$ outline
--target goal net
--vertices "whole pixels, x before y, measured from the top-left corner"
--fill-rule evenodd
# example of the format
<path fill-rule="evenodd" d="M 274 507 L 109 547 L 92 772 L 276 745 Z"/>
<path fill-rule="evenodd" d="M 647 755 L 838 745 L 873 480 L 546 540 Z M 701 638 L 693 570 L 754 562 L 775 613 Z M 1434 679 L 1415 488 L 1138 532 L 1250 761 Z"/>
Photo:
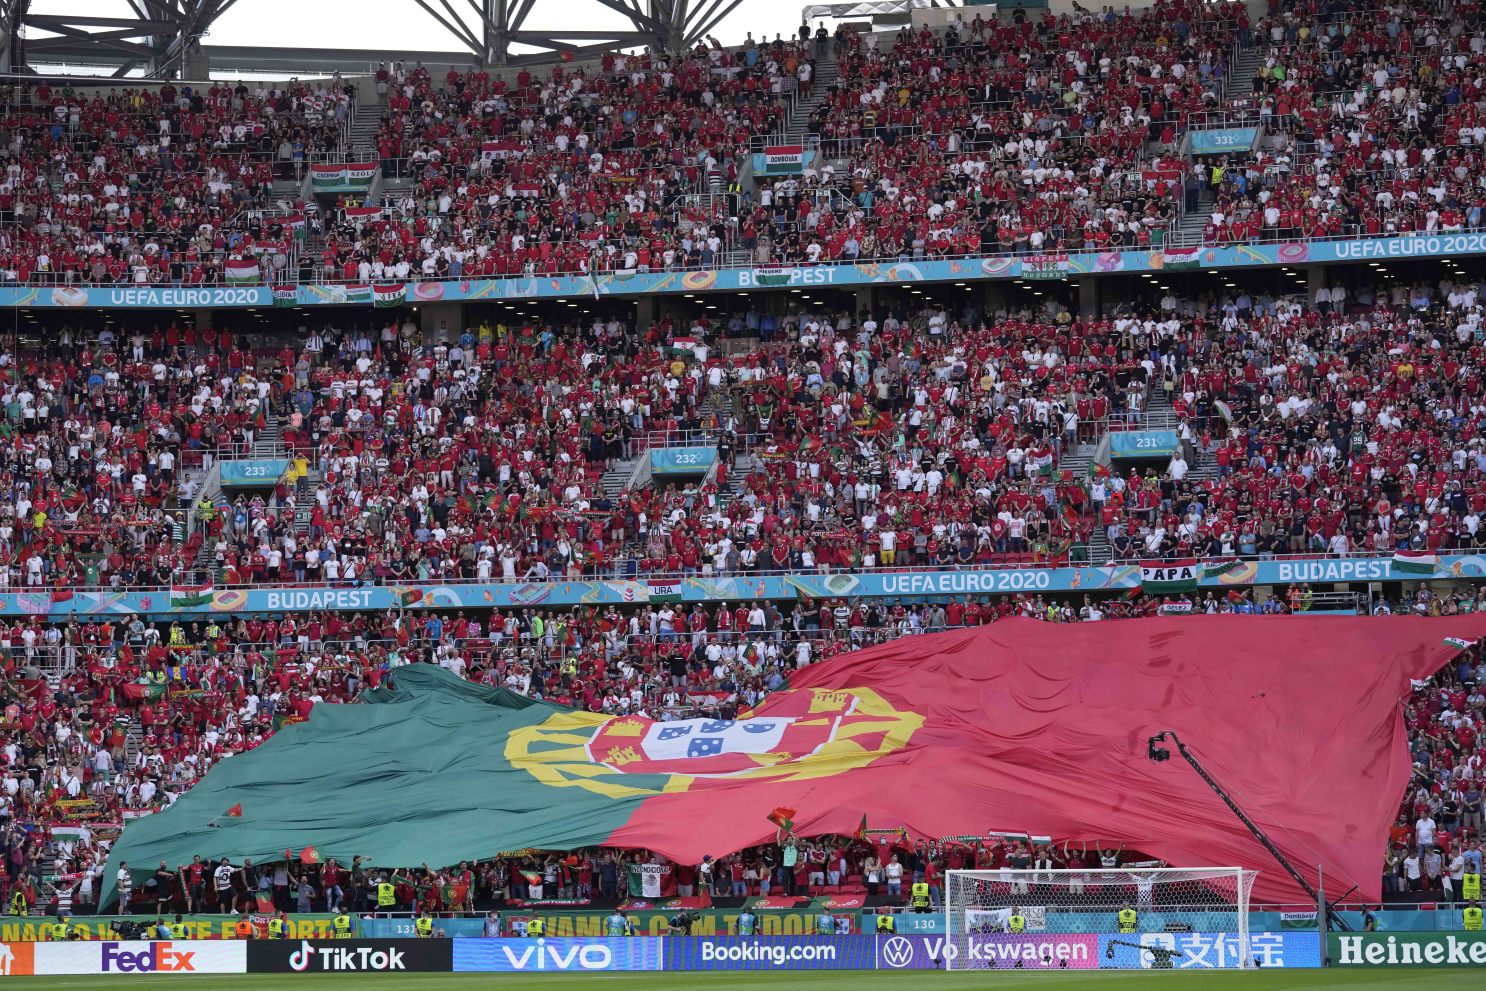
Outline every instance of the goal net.
<path fill-rule="evenodd" d="M 1248 926 L 1249 899 L 1255 872 L 1232 868 L 1125 868 L 1115 869 L 1053 870 L 953 870 L 946 873 L 945 905 L 946 915 L 945 969 L 1236 969 L 1251 966 Z"/>

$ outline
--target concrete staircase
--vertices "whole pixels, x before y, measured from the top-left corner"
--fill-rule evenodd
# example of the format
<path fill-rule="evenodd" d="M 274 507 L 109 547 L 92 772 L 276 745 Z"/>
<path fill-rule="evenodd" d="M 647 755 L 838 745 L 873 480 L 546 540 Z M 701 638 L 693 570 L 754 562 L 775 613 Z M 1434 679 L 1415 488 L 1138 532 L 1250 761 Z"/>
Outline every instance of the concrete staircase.
<path fill-rule="evenodd" d="M 617 460 L 611 463 L 600 479 L 601 488 L 607 497 L 612 501 L 617 499 L 627 486 L 640 460 L 640 456 Z M 646 453 L 642 451 L 641 456 Z"/>
<path fill-rule="evenodd" d="M 1099 446 L 1096 442 L 1087 442 L 1078 444 L 1065 452 L 1060 458 L 1057 464 L 1057 469 L 1060 473 L 1065 471 L 1071 472 L 1074 479 L 1081 479 L 1087 477 L 1090 467 Z"/>
<path fill-rule="evenodd" d="M 701 409 L 704 419 L 709 416 L 713 419 L 718 429 L 728 429 L 730 424 L 735 424 L 737 419 L 736 406 L 730 390 L 725 385 L 723 388 L 711 390 L 702 398 Z"/>
<path fill-rule="evenodd" d="M 724 509 L 744 491 L 743 481 L 758 467 L 758 460 L 750 453 L 740 453 L 735 456 L 733 465 L 728 475 L 727 483 L 718 491 L 718 509 Z"/>
<path fill-rule="evenodd" d="M 1244 49 L 1240 49 L 1232 62 L 1225 95 L 1231 99 L 1242 99 L 1256 96 L 1253 86 L 1254 75 L 1266 57 L 1267 46 L 1256 44 Z"/>
<path fill-rule="evenodd" d="M 378 159 L 377 135 L 379 131 L 384 108 L 381 104 L 375 103 L 359 102 L 347 127 L 347 153 L 350 158 L 374 161 Z"/>
<path fill-rule="evenodd" d="M 1074 480 L 1082 480 L 1088 478 L 1091 468 L 1100 445 L 1098 440 L 1090 442 L 1082 442 L 1064 452 L 1057 464 L 1058 473 L 1069 472 Z M 1096 566 L 1106 563 L 1110 554 L 1110 547 L 1102 530 L 1096 526 L 1086 547 L 1086 562 Z"/>
<path fill-rule="evenodd" d="M 1180 431 L 1180 419 L 1174 410 L 1167 393 L 1158 385 L 1148 389 L 1144 430 L 1165 430 Z"/>
<path fill-rule="evenodd" d="M 255 437 L 253 448 L 253 457 L 268 459 L 289 457 L 283 442 L 282 426 L 276 413 L 271 409 L 265 409 L 265 426 Z"/>
<path fill-rule="evenodd" d="M 303 547 L 310 538 L 311 516 L 313 508 L 316 504 L 315 493 L 323 478 L 323 473 L 318 466 L 312 465 L 306 469 L 306 473 L 297 480 L 295 496 L 295 538 Z"/>
<path fill-rule="evenodd" d="M 1205 194 L 1200 198 L 1197 210 L 1183 214 L 1167 243 L 1170 247 L 1196 247 L 1202 245 L 1204 229 L 1211 214 L 1211 198 Z"/>
<path fill-rule="evenodd" d="M 1172 407 L 1170 399 L 1162 389 L 1154 388 L 1149 396 L 1146 421 L 1148 429 L 1181 431 L 1180 419 Z M 1192 443 L 1185 448 L 1189 467 L 1187 481 L 1197 482 L 1215 478 L 1217 474 L 1216 462 L 1212 455 L 1199 449 Z"/>
<path fill-rule="evenodd" d="M 836 83 L 838 76 L 838 64 L 833 53 L 816 58 L 811 96 L 796 100 L 790 114 L 781 124 L 780 130 L 773 135 L 779 144 L 805 144 L 809 135 L 808 124 L 815 111 L 824 103 L 827 90 Z"/>

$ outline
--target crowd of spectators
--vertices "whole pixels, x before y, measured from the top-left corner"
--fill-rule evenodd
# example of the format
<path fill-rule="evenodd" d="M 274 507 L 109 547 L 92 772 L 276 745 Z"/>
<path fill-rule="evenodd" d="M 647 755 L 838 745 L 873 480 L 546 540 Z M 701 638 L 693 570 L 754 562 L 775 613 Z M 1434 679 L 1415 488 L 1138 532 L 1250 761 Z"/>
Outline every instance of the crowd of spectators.
<path fill-rule="evenodd" d="M 41 82 L 0 87 L 0 153 L 5 172 L 0 187 L 0 281 L 47 285 L 206 284 L 226 282 L 228 260 L 259 260 L 265 278 L 284 273 L 295 245 L 272 187 L 274 179 L 296 177 L 311 159 L 340 157 L 354 90 L 335 79 L 311 84 L 164 84 L 157 87 L 75 88 Z"/>
<path fill-rule="evenodd" d="M 8 586 L 56 596 L 79 586 L 160 587 L 204 568 L 221 584 L 578 578 L 1055 563 L 1157 558 L 1446 551 L 1476 546 L 1486 499 L 1486 442 L 1478 428 L 1482 307 L 1477 284 L 1450 279 L 1430 284 L 1322 288 L 1315 303 L 1241 292 L 1157 299 L 1101 319 L 1078 319 L 1058 305 L 993 311 L 932 306 L 854 314 L 809 308 L 782 315 L 658 322 L 641 335 L 619 319 L 491 321 L 425 333 L 397 317 L 318 328 L 299 341 L 189 328 L 63 333 L 57 348 L 5 357 L 5 430 L 17 440 L 0 457 L 9 497 L 0 508 L 0 579 Z M 1171 404 L 1184 444 L 1170 462 L 1102 462 L 1075 473 L 1060 466 L 1068 451 L 1114 427 L 1143 425 L 1151 401 Z M 270 422 L 285 455 L 303 457 L 310 475 L 225 499 L 201 489 L 199 467 L 224 454 L 248 455 Z M 718 469 L 682 483 L 604 484 L 603 475 L 660 436 L 694 437 L 720 448 Z M 745 353 L 722 353 L 721 339 L 758 328 L 760 345 Z"/>
<path fill-rule="evenodd" d="M 1254 26 L 1255 40 L 1264 53 L 1245 112 L 1264 128 L 1264 139 L 1256 153 L 1226 156 L 1204 169 L 1203 180 L 1214 193 L 1205 235 L 1209 243 L 1349 236 L 1378 237 L 1413 234 L 1448 234 L 1482 229 L 1486 192 L 1482 183 L 1486 122 L 1481 116 L 1486 84 L 1471 68 L 1486 52 L 1486 27 L 1479 4 L 1436 0 L 1406 0 L 1363 11 L 1316 1 L 1284 5 Z"/>
<path fill-rule="evenodd" d="M 1336 554 L 1475 547 L 1486 499 L 1486 440 L 1480 432 L 1480 334 L 1484 315 L 1478 287 L 1467 280 L 1448 277 L 1435 282 L 1323 287 L 1316 305 L 1240 294 L 1180 303 L 1167 296 L 1177 333 L 1157 344 L 1174 408 L 1198 458 L 1211 467 L 1210 478 L 1194 479 L 1185 456 L 1173 459 L 1163 474 L 1095 482 L 1090 493 L 1117 558 L 1181 555 L 1212 556 L 1327 552 Z"/>
<path fill-rule="evenodd" d="M 761 265 L 1110 249 L 1160 244 L 1199 186 L 1210 191 L 1208 242 L 1473 230 L 1482 226 L 1480 83 L 1468 67 L 1486 48 L 1478 4 L 1442 0 L 1403 0 L 1376 11 L 1347 11 L 1325 0 L 1283 5 L 1251 27 L 1244 6 L 1165 0 L 1140 11 L 987 16 L 889 35 L 848 31 L 753 39 L 728 47 L 709 37 L 682 55 L 606 55 L 595 63 L 508 74 L 451 70 L 439 79 L 421 65 L 383 64 L 374 77 L 384 114 L 374 141 L 384 176 L 410 180 L 367 211 L 355 196 L 335 206 L 274 199 L 270 185 L 320 154 L 340 160 L 355 87 L 330 82 L 77 91 L 40 84 L 4 90 L 5 183 L 0 186 L 0 274 L 19 283 L 210 283 L 225 281 L 227 261 L 259 260 L 262 279 L 319 278 L 358 282 L 717 267 L 742 257 Z M 810 100 L 808 163 L 801 174 L 740 184 L 748 156 L 802 100 Z M 1188 130 L 1239 117 L 1262 124 L 1266 136 L 1255 153 L 1194 161 L 1177 153 Z M 1249 98 L 1230 85 L 1231 55 L 1252 45 L 1264 53 Z M 324 240 L 302 253 L 290 220 L 305 213 Z M 824 60 L 835 64 L 830 86 L 815 83 Z"/>
<path fill-rule="evenodd" d="M 405 663 L 436 663 L 467 679 L 594 711 L 667 720 L 705 715 L 729 719 L 783 685 L 790 671 L 845 651 L 900 637 L 1021 616 L 1053 622 L 1094 622 L 1166 612 L 1281 613 L 1309 608 L 1297 588 L 1257 601 L 1247 593 L 1191 600 L 1115 597 L 970 597 L 930 603 L 833 600 L 804 604 L 729 604 L 456 613 L 332 613 L 167 623 L 127 617 L 81 617 L 31 646 L 11 637 L 0 692 L 5 702 L 0 810 L 7 844 L 6 904 L 19 892 L 34 905 L 91 906 L 109 840 L 120 820 L 169 806 L 218 761 L 260 745 L 285 723 L 301 720 L 320 702 L 347 703 Z M 1478 835 L 1482 701 L 1472 651 L 1432 682 L 1419 684 L 1407 713 L 1418 773 L 1404 805 L 1436 816 L 1435 842 L 1463 850 L 1464 831 Z M 233 863 L 217 885 L 217 864 L 163 865 L 152 885 L 134 884 L 135 911 L 208 910 L 222 904 L 245 911 L 358 909 L 378 870 L 362 863 L 313 865 Z M 906 896 L 888 865 L 896 854 L 904 872 L 943 870 L 959 852 L 886 839 L 889 851 L 847 850 L 848 837 L 801 840 L 798 861 L 769 846 L 721 858 L 712 865 L 712 894 L 823 893 Z M 624 853 L 594 850 L 568 856 L 526 855 L 444 871 L 398 870 L 399 907 L 452 910 L 495 899 L 600 898 L 623 892 Z M 1402 601 L 1375 601 L 1374 613 L 1449 614 L 1486 608 L 1486 592 L 1436 591 L 1424 584 Z M 1040 851 L 1009 845 L 982 856 L 1037 856 Z M 686 865 L 677 865 L 679 885 L 705 885 Z M 545 878 L 533 891 L 526 870 Z"/>

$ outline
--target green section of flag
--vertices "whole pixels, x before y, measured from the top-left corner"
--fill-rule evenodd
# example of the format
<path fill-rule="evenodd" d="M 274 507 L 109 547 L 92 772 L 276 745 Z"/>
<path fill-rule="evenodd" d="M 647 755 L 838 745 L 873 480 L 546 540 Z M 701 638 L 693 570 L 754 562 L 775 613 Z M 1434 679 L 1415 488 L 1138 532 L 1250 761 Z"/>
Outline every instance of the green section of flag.
<path fill-rule="evenodd" d="M 390 683 L 366 693 L 364 705 L 318 705 L 307 722 L 289 725 L 263 745 L 219 763 L 165 813 L 131 822 L 111 851 L 102 898 L 108 905 L 121 861 L 140 871 L 135 885 L 147 881 L 146 868 L 161 861 L 190 864 L 192 856 L 275 862 L 288 850 L 313 849 L 316 856 L 346 864 L 359 855 L 375 866 L 398 867 L 428 863 L 436 868 L 525 848 L 570 849 L 604 844 L 649 794 L 661 791 L 667 776 L 612 772 L 612 780 L 629 791 L 605 796 L 581 787 L 557 787 L 544 783 L 530 768 L 530 757 L 562 747 L 584 754 L 571 740 L 596 731 L 604 719 L 465 681 L 436 666 L 417 664 L 393 670 Z M 222 811 L 249 800 L 252 817 L 225 817 Z M 559 731 L 541 724 L 553 719 L 568 720 Z"/>

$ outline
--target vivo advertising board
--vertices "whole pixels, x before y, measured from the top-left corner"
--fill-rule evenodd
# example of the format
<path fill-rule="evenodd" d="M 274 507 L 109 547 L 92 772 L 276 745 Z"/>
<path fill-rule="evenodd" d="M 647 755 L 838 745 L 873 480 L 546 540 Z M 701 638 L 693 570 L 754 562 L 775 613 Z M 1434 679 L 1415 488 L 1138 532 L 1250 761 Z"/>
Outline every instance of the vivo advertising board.
<path fill-rule="evenodd" d="M 654 971 L 662 969 L 662 942 L 669 944 L 674 940 L 655 937 L 576 938 L 540 937 L 536 939 L 470 938 L 453 940 L 453 972 L 569 973 L 633 971 Z"/>

